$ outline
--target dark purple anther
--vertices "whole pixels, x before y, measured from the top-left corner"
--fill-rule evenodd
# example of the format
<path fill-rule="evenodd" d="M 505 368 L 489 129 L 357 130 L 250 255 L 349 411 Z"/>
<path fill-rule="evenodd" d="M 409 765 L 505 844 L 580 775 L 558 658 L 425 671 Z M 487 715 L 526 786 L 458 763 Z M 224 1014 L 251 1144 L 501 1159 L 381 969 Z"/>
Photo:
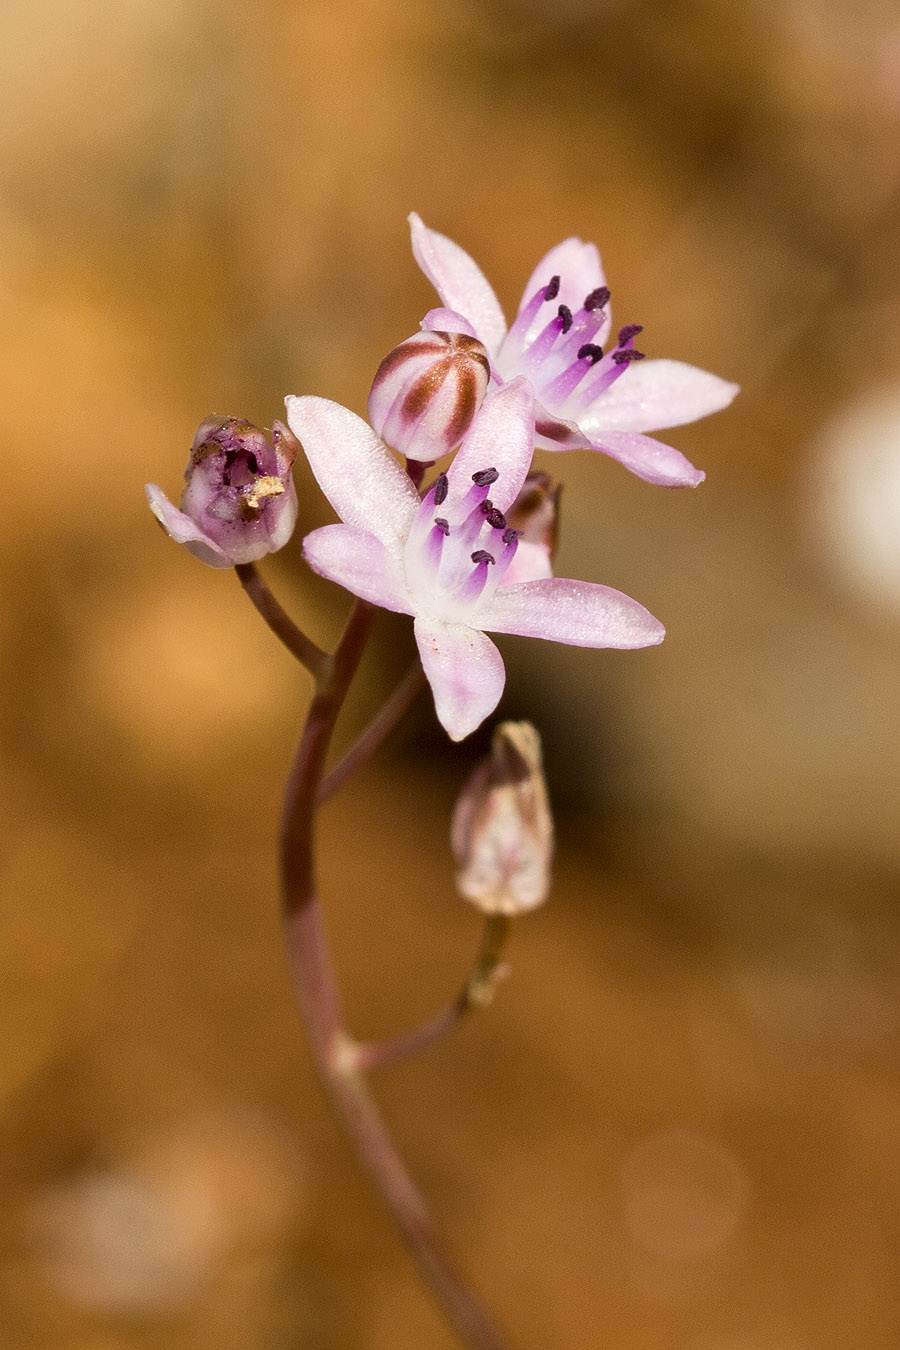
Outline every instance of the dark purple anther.
<path fill-rule="evenodd" d="M 499 471 L 493 466 L 482 471 L 478 471 L 472 475 L 472 480 L 478 487 L 487 486 L 496 481 L 499 477 Z"/>
<path fill-rule="evenodd" d="M 480 508 L 483 514 L 486 515 L 493 509 L 493 502 L 488 498 L 486 498 Z"/>
<path fill-rule="evenodd" d="M 505 530 L 507 526 L 507 522 L 503 513 L 498 508 L 492 508 L 487 514 L 486 518 L 488 523 L 492 528 L 497 529 Z"/>
<path fill-rule="evenodd" d="M 495 564 L 495 557 L 485 550 L 476 550 L 471 556 L 471 561 L 477 564 L 483 563 Z"/>
<path fill-rule="evenodd" d="M 567 334 L 572 325 L 573 319 L 571 310 L 564 304 L 560 304 L 558 311 L 558 316 L 562 323 L 561 334 Z"/>
<path fill-rule="evenodd" d="M 433 499 L 434 505 L 439 506 L 446 500 L 448 494 L 449 486 L 447 475 L 444 473 L 440 473 L 434 483 L 434 495 Z"/>
<path fill-rule="evenodd" d="M 625 365 L 637 361 L 645 359 L 645 354 L 635 349 L 628 349 L 620 351 L 616 351 L 612 353 L 612 360 L 618 365 Z"/>
<path fill-rule="evenodd" d="M 504 532 L 502 536 L 502 542 L 508 546 L 514 543 L 518 538 L 522 536 L 523 531 L 509 527 Z"/>
<path fill-rule="evenodd" d="M 618 337 L 618 342 L 620 346 L 625 344 L 628 341 L 643 331 L 643 325 L 634 324 L 624 326 L 619 330 Z"/>
<path fill-rule="evenodd" d="M 560 287 L 560 275 L 554 275 L 544 289 L 544 302 L 551 301 L 557 297 Z"/>
<path fill-rule="evenodd" d="M 446 537 L 450 532 L 449 522 L 444 518 L 434 518 L 434 524 Z"/>
<path fill-rule="evenodd" d="M 603 357 L 603 350 L 599 345 L 589 343 L 582 346 L 579 350 L 577 354 L 578 359 L 589 359 L 592 365 L 597 363 Z"/>
<path fill-rule="evenodd" d="M 583 304 L 585 309 L 589 311 L 604 307 L 608 302 L 610 298 L 610 291 L 608 287 L 603 286 L 591 291 L 585 298 Z"/>

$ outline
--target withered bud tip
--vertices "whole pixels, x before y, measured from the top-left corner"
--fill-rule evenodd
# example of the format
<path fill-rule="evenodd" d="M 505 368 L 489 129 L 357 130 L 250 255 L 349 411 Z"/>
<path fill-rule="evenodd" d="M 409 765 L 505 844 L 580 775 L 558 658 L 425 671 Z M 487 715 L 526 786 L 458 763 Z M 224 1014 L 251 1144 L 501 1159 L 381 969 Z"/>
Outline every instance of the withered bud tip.
<path fill-rule="evenodd" d="M 495 729 L 490 756 L 477 767 L 460 795 L 453 817 L 452 845 L 461 867 L 456 880 L 462 895 L 488 914 L 512 915 L 530 910 L 545 900 L 549 891 L 553 836 L 553 827 L 541 763 L 540 738 L 531 723 L 506 722 Z"/>

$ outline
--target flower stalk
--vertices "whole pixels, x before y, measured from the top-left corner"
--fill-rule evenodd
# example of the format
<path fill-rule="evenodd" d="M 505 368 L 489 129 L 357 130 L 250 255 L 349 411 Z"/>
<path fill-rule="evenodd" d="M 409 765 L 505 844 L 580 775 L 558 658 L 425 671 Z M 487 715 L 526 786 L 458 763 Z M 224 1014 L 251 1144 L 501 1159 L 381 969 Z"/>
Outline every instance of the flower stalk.
<path fill-rule="evenodd" d="M 289 970 L 318 1073 L 350 1145 L 388 1207 L 429 1289 L 463 1344 L 471 1350 L 504 1350 L 502 1341 L 441 1246 L 426 1203 L 413 1182 L 366 1087 L 355 1053 L 355 1043 L 345 1028 L 316 888 L 314 854 L 315 818 L 325 761 L 333 729 L 366 645 L 372 619 L 372 608 L 357 600 L 334 655 L 326 657 L 316 675 L 316 688 L 287 787 L 282 818 L 280 847 L 283 929 Z"/>
<path fill-rule="evenodd" d="M 354 1066 L 364 1072 L 391 1066 L 403 1061 L 428 1048 L 461 1026 L 472 1013 L 489 1005 L 492 1001 L 497 985 L 506 976 L 508 969 L 501 960 L 510 929 L 510 919 L 507 915 L 493 914 L 486 917 L 479 951 L 470 973 L 456 998 L 443 1010 L 423 1026 L 399 1037 L 381 1042 L 359 1043 L 349 1048 Z"/>

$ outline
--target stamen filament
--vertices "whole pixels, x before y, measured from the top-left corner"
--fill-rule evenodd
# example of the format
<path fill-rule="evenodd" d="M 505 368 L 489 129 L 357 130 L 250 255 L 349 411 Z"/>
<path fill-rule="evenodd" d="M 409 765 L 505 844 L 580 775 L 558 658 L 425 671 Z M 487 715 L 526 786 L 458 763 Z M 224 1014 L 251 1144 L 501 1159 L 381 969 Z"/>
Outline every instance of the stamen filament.
<path fill-rule="evenodd" d="M 557 280 L 557 290 L 553 290 L 552 284 L 540 287 L 521 309 L 506 335 L 501 349 L 515 348 L 520 352 L 530 329 L 542 305 L 549 299 L 555 298 L 558 293 L 558 277 Z M 548 298 L 547 291 L 554 291 Z"/>
<path fill-rule="evenodd" d="M 564 330 L 564 320 L 558 313 L 550 320 L 524 352 L 522 358 L 523 362 L 531 371 L 535 371 L 550 353 L 560 335 Z"/>
<path fill-rule="evenodd" d="M 455 592 L 455 599 L 465 605 L 472 605 L 481 597 L 488 579 L 489 568 L 493 565 L 492 555 L 482 551 L 473 555 L 479 559 L 474 568 Z"/>

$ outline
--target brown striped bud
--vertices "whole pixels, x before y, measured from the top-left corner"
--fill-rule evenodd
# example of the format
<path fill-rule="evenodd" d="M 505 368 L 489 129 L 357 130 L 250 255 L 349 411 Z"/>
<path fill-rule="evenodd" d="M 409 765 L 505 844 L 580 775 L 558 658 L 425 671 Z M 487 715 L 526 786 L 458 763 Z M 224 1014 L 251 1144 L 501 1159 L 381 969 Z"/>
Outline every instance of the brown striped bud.
<path fill-rule="evenodd" d="M 369 421 L 377 433 L 391 448 L 413 460 L 430 463 L 455 450 L 467 433 L 487 391 L 490 367 L 485 347 L 476 339 L 466 334 L 422 330 L 389 352 L 377 370 L 368 399 Z"/>
<path fill-rule="evenodd" d="M 452 847 L 461 866 L 456 878 L 460 893 L 485 913 L 511 915 L 529 911 L 548 898 L 553 843 L 553 826 L 541 762 L 540 737 L 530 722 L 505 722 L 495 729 L 490 756 L 477 767 L 458 798 L 452 822 Z"/>

